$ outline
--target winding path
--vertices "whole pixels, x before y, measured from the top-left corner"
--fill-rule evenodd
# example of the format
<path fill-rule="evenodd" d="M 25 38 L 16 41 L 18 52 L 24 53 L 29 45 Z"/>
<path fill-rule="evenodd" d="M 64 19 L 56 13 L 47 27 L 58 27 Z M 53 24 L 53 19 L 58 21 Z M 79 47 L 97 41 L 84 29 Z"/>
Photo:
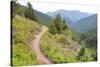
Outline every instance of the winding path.
<path fill-rule="evenodd" d="M 41 51 L 39 46 L 40 44 L 40 39 L 41 39 L 43 35 L 48 29 L 48 28 L 44 26 L 43 25 L 42 30 L 37 36 L 36 34 L 36 38 L 33 40 L 32 47 L 33 45 L 32 49 L 35 53 L 38 61 L 40 64 L 51 64 L 51 63 L 48 59 L 48 57 L 47 59 Z"/>

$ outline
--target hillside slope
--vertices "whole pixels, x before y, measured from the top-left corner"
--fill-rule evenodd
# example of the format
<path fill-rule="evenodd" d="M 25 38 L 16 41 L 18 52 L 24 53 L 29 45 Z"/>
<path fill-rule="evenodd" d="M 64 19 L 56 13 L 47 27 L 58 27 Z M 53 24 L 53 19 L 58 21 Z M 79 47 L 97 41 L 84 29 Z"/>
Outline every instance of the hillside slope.
<path fill-rule="evenodd" d="M 51 60 L 52 63 L 64 63 L 73 62 L 77 62 L 76 57 L 78 55 L 78 51 L 79 52 L 81 47 L 80 46 L 77 42 L 73 41 L 70 36 L 72 35 L 68 35 L 71 33 L 69 31 L 69 34 L 67 35 L 63 34 L 59 34 L 53 35 L 50 33 L 49 32 L 45 33 L 45 34 L 41 40 L 41 45 L 40 46 L 42 51 L 46 57 L 50 60 Z"/>
<path fill-rule="evenodd" d="M 48 26 L 53 20 L 53 18 L 45 14 L 34 9 L 34 12 L 37 17 L 38 17 L 38 21 L 42 24 Z"/>
<path fill-rule="evenodd" d="M 27 6 L 23 6 L 19 4 L 16 4 L 16 3 L 12 6 L 14 10 L 13 9 L 12 18 L 12 28 L 12 37 L 11 41 L 12 41 L 11 45 L 12 53 L 11 57 L 12 63 L 11 65 L 16 66 L 20 66 L 24 65 L 24 66 L 28 65 L 43 64 L 67 63 L 78 62 L 96 61 L 97 59 L 97 50 L 96 52 L 97 46 L 97 35 L 96 29 L 88 31 L 87 33 L 83 35 L 84 34 L 80 35 L 79 33 L 73 32 L 71 28 L 64 23 L 66 23 L 64 19 L 63 21 L 64 18 L 60 17 L 60 15 L 58 15 L 51 21 L 52 20 L 52 18 L 47 15 L 46 15 L 43 13 L 33 9 L 32 5 L 31 5 L 28 1 Z M 92 22 L 95 22 L 96 20 L 92 18 L 91 20 L 86 20 L 85 18 L 82 22 L 80 21 L 79 23 L 83 23 L 83 26 L 79 25 L 81 26 L 78 25 L 78 27 L 83 27 L 81 28 L 87 30 L 87 28 L 83 28 L 84 27 L 85 27 L 84 23 L 89 23 L 90 25 L 90 21 L 93 20 Z M 86 26 L 89 27 L 89 25 Z M 91 29 L 91 24 L 90 27 Z"/>
<path fill-rule="evenodd" d="M 51 23 L 53 19 L 53 18 L 41 12 L 36 10 L 33 8 L 34 13 L 37 19 L 38 19 L 37 23 L 38 22 L 41 24 L 48 26 L 50 22 Z M 18 3 L 16 3 L 15 7 L 12 8 L 16 10 L 13 10 L 13 13 L 17 14 L 23 17 L 25 17 L 25 13 L 27 12 L 28 8 L 27 7 L 22 5 Z"/>
<path fill-rule="evenodd" d="M 12 60 L 13 62 L 11 63 L 15 66 L 22 65 L 26 65 L 39 64 L 39 57 L 35 56 L 37 55 L 34 50 L 32 52 L 32 48 L 34 48 L 36 47 L 31 44 L 34 42 L 32 42 L 35 38 L 37 34 L 39 34 L 40 31 L 41 33 L 41 25 L 35 22 L 25 18 L 21 17 L 17 15 L 16 15 L 14 19 L 13 20 L 12 25 L 13 23 L 12 28 L 12 47 L 13 51 Z M 59 34 L 53 35 L 48 32 L 46 33 L 45 34 L 42 38 L 40 42 L 41 53 L 42 51 L 44 55 L 44 56 L 48 58 L 52 63 L 60 63 L 69 62 L 73 62 L 77 61 L 75 59 L 77 55 L 80 50 L 80 45 L 76 42 L 71 39 L 71 35 L 69 35 L 71 33 L 70 30 L 68 35 L 67 33 L 67 36 L 63 34 Z M 41 61 L 40 61 L 41 63 L 43 62 Z M 48 50 L 49 48 L 49 52 Z M 41 59 L 43 59 L 42 57 Z"/>
<path fill-rule="evenodd" d="M 30 20 L 17 15 L 16 15 L 14 19 L 12 19 L 12 45 L 11 43 L 12 47 L 12 65 L 16 66 L 29 65 L 38 64 L 38 62 L 37 62 L 35 53 L 31 51 L 31 45 L 34 38 L 36 34 L 38 34 L 41 30 L 41 26 L 35 22 Z"/>
<path fill-rule="evenodd" d="M 79 20 L 78 22 L 73 25 L 72 29 L 73 29 L 77 32 L 82 33 L 86 32 L 97 27 L 97 14 L 95 14 L 91 16 L 90 17 Z"/>

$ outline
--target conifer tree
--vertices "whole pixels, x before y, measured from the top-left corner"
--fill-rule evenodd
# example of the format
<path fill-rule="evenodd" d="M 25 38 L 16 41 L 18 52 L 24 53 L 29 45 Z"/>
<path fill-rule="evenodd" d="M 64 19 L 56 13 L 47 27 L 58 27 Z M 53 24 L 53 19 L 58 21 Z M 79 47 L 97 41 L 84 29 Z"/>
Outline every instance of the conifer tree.
<path fill-rule="evenodd" d="M 32 7 L 31 3 L 28 2 L 28 8 L 27 6 L 25 17 L 35 21 L 38 21 L 37 16 L 36 16 Z"/>
<path fill-rule="evenodd" d="M 11 13 L 11 18 L 14 18 L 16 9 L 16 1 L 12 0 L 11 3 L 11 9 L 12 15 Z"/>
<path fill-rule="evenodd" d="M 78 60 L 81 60 L 82 62 L 82 60 L 85 56 L 85 48 L 83 46 L 78 54 L 79 55 L 75 58 Z"/>
<path fill-rule="evenodd" d="M 68 27 L 65 20 L 63 19 L 62 23 L 63 21 L 62 25 L 63 23 L 63 30 L 65 30 L 65 28 L 68 32 Z"/>
<path fill-rule="evenodd" d="M 59 14 L 58 14 L 54 20 L 50 25 L 50 32 L 54 34 L 57 33 L 62 33 L 63 30 L 67 29 L 68 30 L 67 24 L 66 26 L 65 24 L 65 20 L 62 19 Z"/>

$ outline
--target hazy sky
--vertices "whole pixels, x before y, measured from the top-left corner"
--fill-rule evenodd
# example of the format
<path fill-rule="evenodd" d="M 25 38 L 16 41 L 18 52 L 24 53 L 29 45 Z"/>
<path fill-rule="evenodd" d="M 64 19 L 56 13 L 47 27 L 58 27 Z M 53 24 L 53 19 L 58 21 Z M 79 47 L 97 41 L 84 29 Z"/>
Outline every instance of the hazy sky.
<path fill-rule="evenodd" d="M 93 13 L 97 13 L 97 4 L 96 6 L 97 2 L 94 2 L 97 0 L 30 0 L 24 1 L 26 0 L 21 0 L 17 2 L 21 3 L 22 5 L 26 5 L 27 1 L 28 1 L 32 4 L 33 8 L 44 13 L 49 12 L 55 11 L 60 9 L 71 10 L 78 10 L 84 12 Z"/>

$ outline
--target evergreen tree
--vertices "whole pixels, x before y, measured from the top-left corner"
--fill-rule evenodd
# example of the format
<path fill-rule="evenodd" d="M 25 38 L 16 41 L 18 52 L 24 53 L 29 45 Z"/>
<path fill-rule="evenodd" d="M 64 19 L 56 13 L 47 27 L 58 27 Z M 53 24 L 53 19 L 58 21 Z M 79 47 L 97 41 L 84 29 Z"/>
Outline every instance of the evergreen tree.
<path fill-rule="evenodd" d="M 63 30 L 67 29 L 68 30 L 67 24 L 66 26 L 65 24 L 65 20 L 62 19 L 59 14 L 58 14 L 54 20 L 50 25 L 50 32 L 54 34 L 57 33 L 62 33 Z"/>
<path fill-rule="evenodd" d="M 67 29 L 68 32 L 68 27 L 65 20 L 63 18 L 63 24 L 62 22 L 63 26 L 63 30 Z"/>
<path fill-rule="evenodd" d="M 82 47 L 77 57 L 75 58 L 79 61 L 80 61 L 84 60 L 82 59 L 85 58 L 85 49 L 86 48 Z"/>
<path fill-rule="evenodd" d="M 13 19 L 16 14 L 17 14 L 23 17 L 25 16 L 25 7 L 23 6 L 18 3 L 17 4 L 17 0 L 13 0 L 12 2 L 11 0 L 11 13 L 12 11 L 11 19 L 13 16 Z"/>
<path fill-rule="evenodd" d="M 12 15 L 11 13 L 11 18 L 14 18 L 16 9 L 16 1 L 11 1 L 11 11 Z"/>
<path fill-rule="evenodd" d="M 28 8 L 27 6 L 25 17 L 35 21 L 38 21 L 37 17 L 36 17 L 33 9 L 31 4 L 28 2 Z"/>

